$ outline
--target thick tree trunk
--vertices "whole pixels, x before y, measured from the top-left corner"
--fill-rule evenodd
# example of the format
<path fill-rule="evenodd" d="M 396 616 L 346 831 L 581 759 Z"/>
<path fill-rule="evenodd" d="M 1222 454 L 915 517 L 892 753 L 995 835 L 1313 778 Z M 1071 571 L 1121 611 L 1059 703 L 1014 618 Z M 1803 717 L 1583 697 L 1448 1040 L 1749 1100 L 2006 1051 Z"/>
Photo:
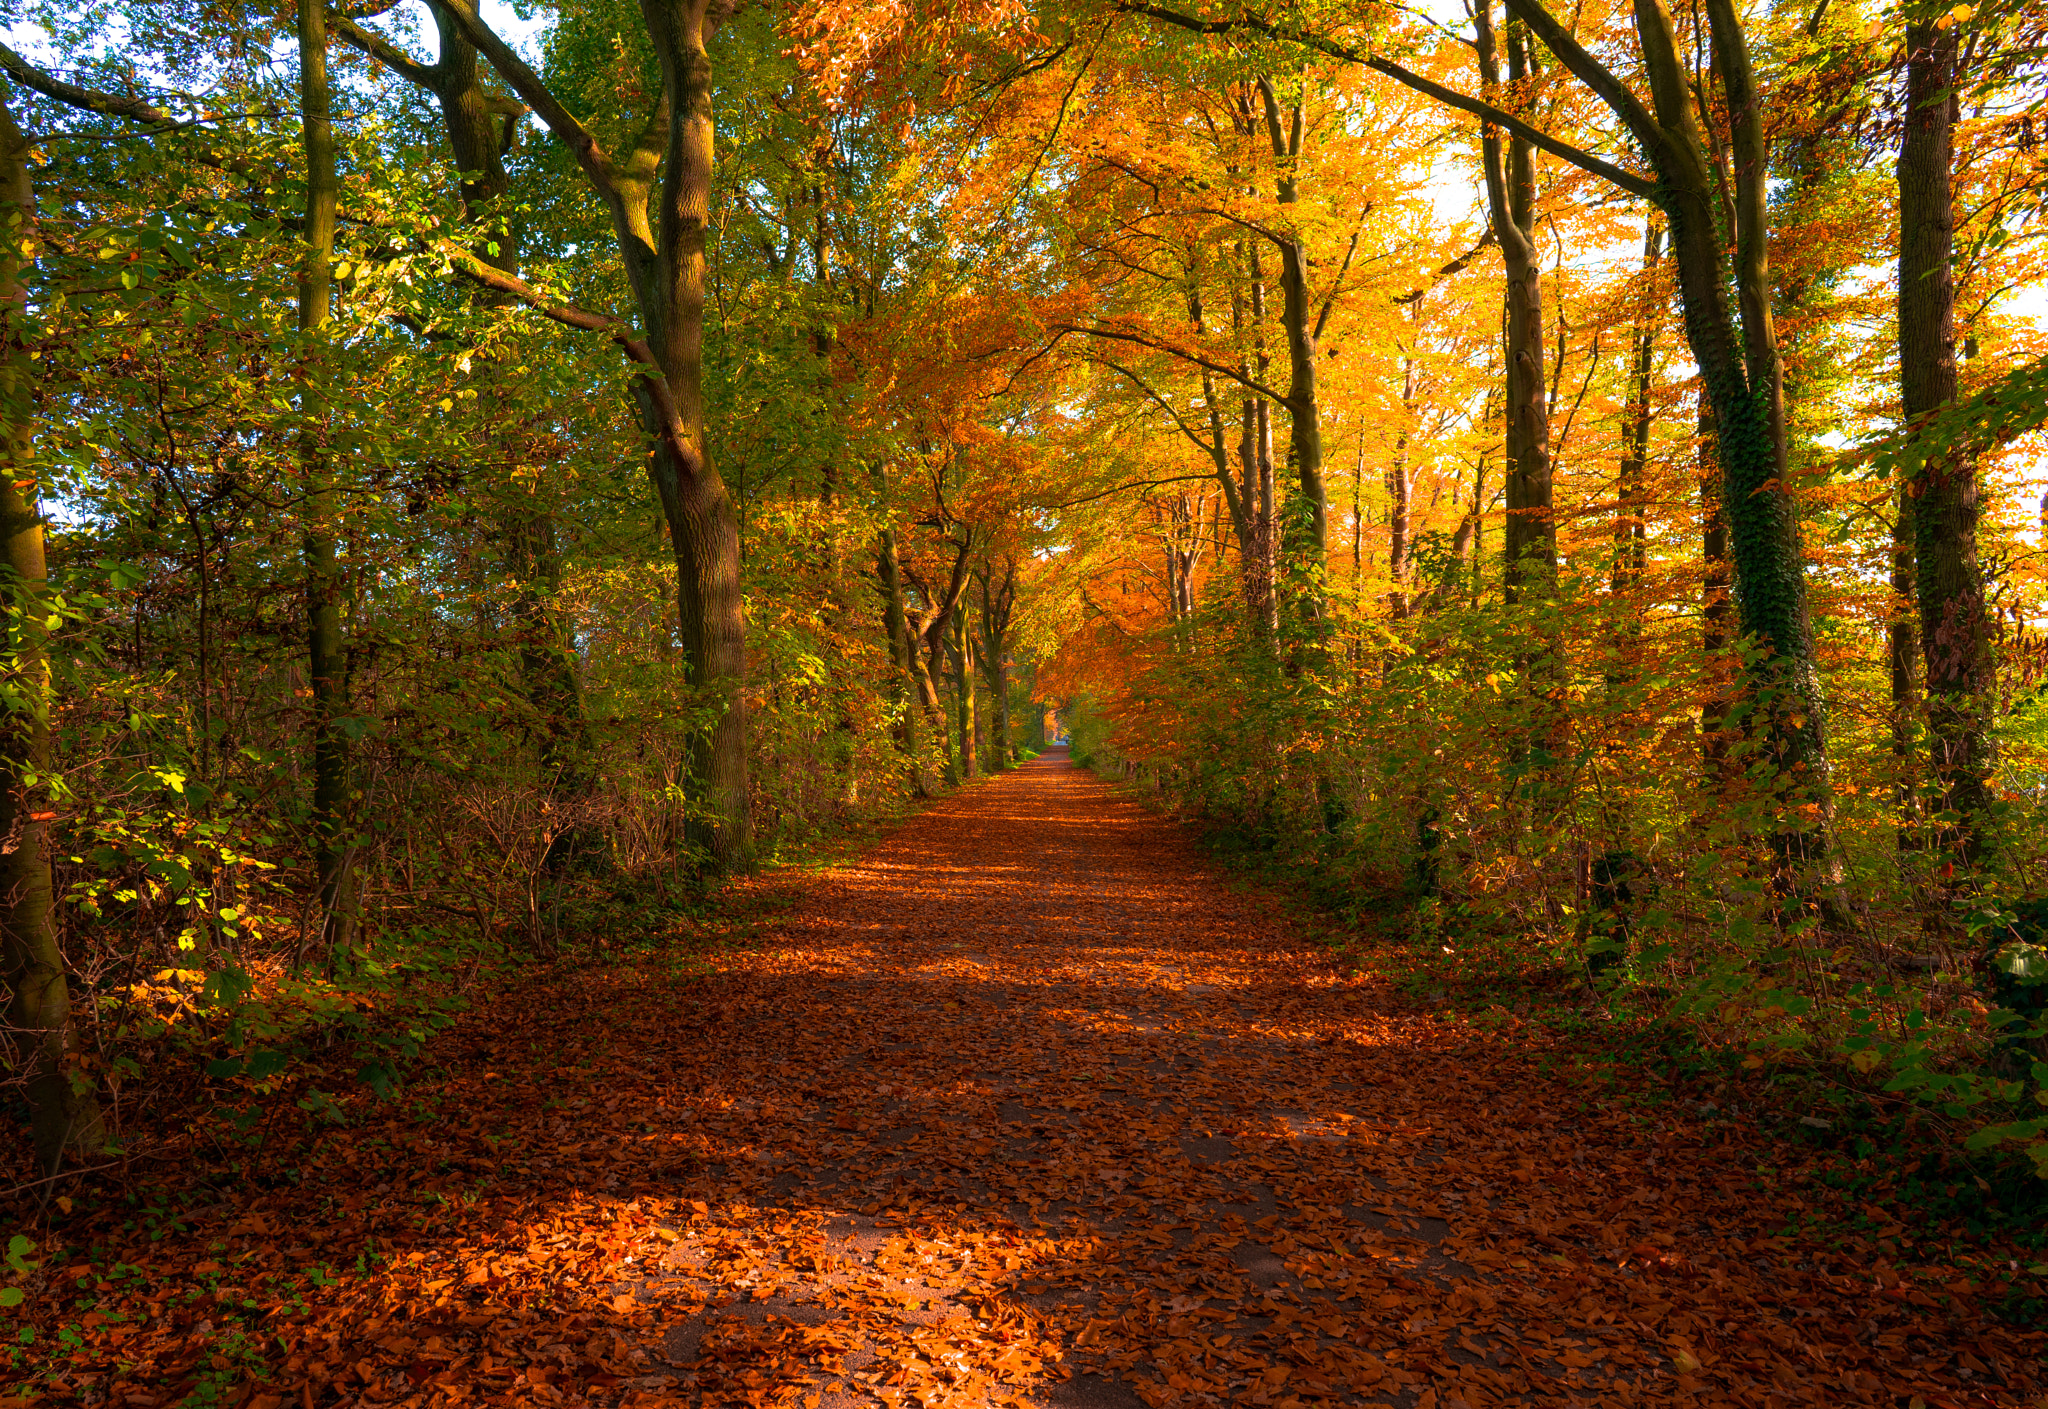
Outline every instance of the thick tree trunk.
<path fill-rule="evenodd" d="M 661 67 L 669 107 L 654 266 L 635 281 L 654 356 L 664 373 L 681 435 L 659 437 L 651 465 L 671 531 L 689 683 L 718 708 L 715 722 L 695 741 L 692 774 L 708 819 L 699 839 L 720 871 L 740 870 L 753 862 L 744 695 L 746 656 L 738 521 L 732 498 L 710 461 L 706 444 L 703 373 L 706 243 L 713 191 L 712 67 L 706 48 L 712 29 L 707 0 L 642 0 L 641 6 Z"/>
<path fill-rule="evenodd" d="M 921 619 L 914 626 L 912 657 L 916 684 L 935 736 L 946 749 L 944 774 L 947 787 L 957 786 L 961 781 L 962 753 L 955 747 L 956 731 L 949 727 L 946 710 L 937 691 L 936 677 L 944 672 L 942 663 L 948 649 L 947 634 L 953 625 L 971 581 L 970 562 L 975 540 L 970 530 L 963 541 L 954 541 L 955 555 L 946 589 L 942 595 L 921 584 L 919 589 L 926 603 Z"/>
<path fill-rule="evenodd" d="M 346 649 L 342 623 L 345 581 L 338 557 L 336 531 L 339 515 L 333 472 L 319 428 L 321 413 L 317 348 L 319 331 L 329 322 L 339 187 L 331 124 L 324 0 L 299 0 L 298 37 L 303 148 L 307 166 L 306 240 L 298 282 L 297 327 L 307 343 L 301 354 L 299 459 L 306 486 L 304 545 L 314 767 L 311 824 L 323 937 L 329 948 L 346 940 L 350 924 L 349 750 L 338 722 L 348 713 Z"/>
<path fill-rule="evenodd" d="M 1222 398 L 1218 394 L 1214 373 L 1204 367 L 1201 382 L 1210 435 L 1207 447 L 1215 477 L 1223 494 L 1218 516 L 1227 513 L 1239 548 L 1240 592 L 1255 635 L 1266 629 L 1269 595 L 1261 595 L 1259 581 L 1270 582 L 1270 569 L 1262 580 L 1252 566 L 1259 558 L 1261 541 L 1257 511 L 1257 484 L 1251 472 L 1252 459 L 1248 451 L 1250 421 L 1248 416 L 1241 423 L 1246 429 L 1239 439 L 1239 460 L 1244 478 L 1232 475 Z M 1208 331 L 1197 277 L 1191 260 L 1188 306 L 1191 325 L 1198 337 L 1206 337 Z M 1244 298 L 1233 284 L 1233 330 L 1242 342 L 1244 331 Z"/>
<path fill-rule="evenodd" d="M 1969 454 L 1951 450 L 1929 456 L 1911 485 L 1921 646 L 1925 659 L 1928 745 L 1943 814 L 1955 818 L 1947 838 L 1951 850 L 1966 866 L 1978 860 L 1982 815 L 1990 800 L 1989 780 L 1994 762 L 1991 734 L 1993 675 L 1990 629 L 1977 553 L 1980 508 L 1976 464 Z M 1957 105 L 1958 28 L 1917 24 L 1907 27 L 1907 117 L 1898 165 L 1900 202 L 1899 331 L 1903 410 L 1909 424 L 1954 399 L 1957 391 L 1953 271 L 1952 129 Z"/>
<path fill-rule="evenodd" d="M 931 658 L 940 649 L 920 632 L 912 634 L 909 653 L 918 706 L 931 726 L 932 736 L 944 754 L 941 764 L 943 786 L 956 787 L 960 781 L 958 753 L 952 747 L 952 734 L 946 718 L 946 711 L 939 695 Z"/>
<path fill-rule="evenodd" d="M 1636 19 L 1661 137 L 1649 154 L 1659 173 L 1688 342 L 1710 400 L 1721 476 L 1720 507 L 1727 522 L 1739 629 L 1765 652 L 1747 673 L 1748 692 L 1784 799 L 1775 845 L 1782 885 L 1802 890 L 1798 875 L 1817 864 L 1832 878 L 1834 856 L 1825 703 L 1814 654 L 1797 505 L 1791 491 L 1783 401 L 1783 376 L 1772 313 L 1767 206 L 1769 172 L 1761 109 L 1742 26 L 1731 0 L 1707 0 L 1714 70 L 1727 97 L 1731 146 L 1725 179 L 1732 195 L 1733 257 L 1714 212 L 1721 188 L 1696 121 L 1695 97 L 1670 12 L 1661 0 L 1635 0 Z"/>
<path fill-rule="evenodd" d="M 953 613 L 951 638 L 947 643 L 953 666 L 956 741 L 963 778 L 970 779 L 981 776 L 977 746 L 977 723 L 973 637 L 963 610 Z"/>
<path fill-rule="evenodd" d="M 1009 705 L 1008 650 L 1008 630 L 1014 602 L 1016 564 L 1014 559 L 1005 559 L 999 577 L 993 563 L 981 573 L 983 628 L 980 658 L 993 716 L 990 771 L 1007 768 L 1017 760 Z"/>
<path fill-rule="evenodd" d="M 42 521 L 34 498 L 33 432 L 25 416 L 34 399 L 23 325 L 28 311 L 23 274 L 35 225 L 28 142 L 15 123 L 4 83 L 0 83 L 0 200 L 15 217 L 0 244 L 0 428 L 0 563 L 4 563 L 5 654 L 0 656 L 0 677 L 7 703 L 0 715 L 0 860 L 0 977 L 10 993 L 5 1016 L 31 1112 L 32 1144 L 39 1169 L 55 1175 L 67 1157 L 91 1153 L 106 1141 L 101 1113 L 91 1084 L 74 1080 L 73 1035 L 67 974 L 57 938 L 47 825 L 53 814 L 43 781 L 50 774 L 52 688 L 45 643 L 50 616 Z"/>
<path fill-rule="evenodd" d="M 1255 639 L 1271 641 L 1278 629 L 1276 487 L 1269 403 L 1254 395 L 1240 400 L 1238 455 L 1244 509 L 1240 561 L 1242 590 Z M 1264 383 L 1271 369 L 1264 343 L 1265 291 L 1262 263 L 1255 242 L 1243 241 L 1238 244 L 1239 268 L 1244 277 L 1242 287 L 1233 291 L 1233 328 L 1239 340 L 1241 372 Z"/>

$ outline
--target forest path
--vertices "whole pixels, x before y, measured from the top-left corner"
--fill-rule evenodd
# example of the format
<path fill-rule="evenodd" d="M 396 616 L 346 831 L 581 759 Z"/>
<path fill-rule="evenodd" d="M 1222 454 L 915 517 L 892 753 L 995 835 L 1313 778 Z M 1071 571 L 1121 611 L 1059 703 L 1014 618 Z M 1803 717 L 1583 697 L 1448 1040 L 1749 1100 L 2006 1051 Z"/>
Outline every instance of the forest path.
<path fill-rule="evenodd" d="M 730 920 L 795 896 L 794 909 L 743 942 L 616 950 L 610 961 L 540 966 L 436 1039 L 399 1100 L 352 1094 L 335 1120 L 279 1114 L 259 1147 L 225 1113 L 168 1121 L 175 1196 L 85 1201 L 61 1227 L 67 1265 L 31 1301 L 48 1402 L 253 1409 L 790 1405 L 809 1409 L 1391 1404 L 1420 1409 L 1522 1405 L 2039 1405 L 2041 1337 L 1993 1321 L 1951 1267 L 1912 1266 L 1894 1214 L 1829 1193 L 1816 1177 L 1833 1152 L 1782 1143 L 1756 1120 L 1681 1107 L 1610 1054 L 1527 1029 L 1406 1011 L 1380 977 L 1347 977 L 1258 895 L 1233 892 L 1176 827 L 1055 755 L 931 805 L 859 861 L 825 872 L 750 879 L 718 911 Z M 1939 1247 L 1944 1230 L 1907 1215 L 1922 1246 Z"/>
<path fill-rule="evenodd" d="M 1398 1010 L 1375 983 L 1346 978 L 1274 914 L 1226 888 L 1183 833 L 1055 754 L 930 807 L 863 861 L 826 876 L 768 943 L 732 956 L 684 1004 L 650 993 L 614 1008 L 616 1049 L 663 1069 L 676 1192 L 628 1207 L 685 1214 L 645 1236 L 640 1270 L 608 1288 L 659 1348 L 649 1399 L 846 1406 L 1386 1403 L 1452 1409 L 1505 1403 L 1892 1404 L 2015 1404 L 2034 1382 L 2021 1337 L 1967 1309 L 1940 1309 L 1873 1258 L 1777 1235 L 1809 1207 L 1800 1189 L 1761 1193 L 1751 1134 L 1687 1111 L 1650 1111 L 1537 1071 L 1508 1035 Z"/>

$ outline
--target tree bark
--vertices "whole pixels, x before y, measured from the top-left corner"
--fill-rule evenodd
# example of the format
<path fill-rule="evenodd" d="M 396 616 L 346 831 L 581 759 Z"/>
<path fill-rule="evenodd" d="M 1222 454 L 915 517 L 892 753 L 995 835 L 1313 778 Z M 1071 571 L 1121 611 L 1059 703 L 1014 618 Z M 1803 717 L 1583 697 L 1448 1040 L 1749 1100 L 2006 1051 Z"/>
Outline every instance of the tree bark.
<path fill-rule="evenodd" d="M 1711 405 L 1702 389 L 1697 422 L 1699 465 L 1698 492 L 1702 523 L 1702 652 L 1708 663 L 1710 689 L 1701 709 L 1703 763 L 1713 781 L 1725 781 L 1730 762 L 1728 730 L 1732 704 L 1727 694 L 1721 658 L 1733 641 L 1732 571 L 1728 555 L 1728 528 L 1722 508 L 1718 457 L 1713 445 L 1714 427 Z"/>
<path fill-rule="evenodd" d="M 1613 590 L 1618 596 L 1639 586 L 1646 569 L 1646 527 L 1643 498 L 1653 412 L 1651 400 L 1656 359 L 1655 341 L 1657 328 L 1654 296 L 1649 297 L 1634 329 L 1624 454 L 1619 465 L 1612 577 Z M 1642 277 L 1646 285 L 1653 281 L 1662 257 L 1662 229 L 1654 217 L 1646 222 Z"/>
<path fill-rule="evenodd" d="M 1499 129 L 1489 125 L 1482 128 L 1482 157 L 1491 227 L 1503 253 L 1506 378 L 1506 507 L 1504 585 L 1506 602 L 1514 604 L 1530 591 L 1545 598 L 1556 577 L 1556 554 L 1547 390 L 1543 373 L 1544 336 L 1540 264 L 1534 242 L 1535 196 L 1533 149 L 1525 139 L 1510 135 L 1504 159 Z M 1490 1 L 1484 0 L 1474 10 L 1483 88 L 1489 95 L 1500 88 L 1499 62 Z M 1529 75 L 1528 52 L 1521 25 L 1510 21 L 1505 32 L 1509 83 L 1519 85 Z"/>
<path fill-rule="evenodd" d="M 1249 394 L 1240 401 L 1239 481 L 1243 488 L 1250 542 L 1240 561 L 1244 592 L 1255 637 L 1270 640 L 1278 633 L 1277 492 L 1269 402 Z M 1242 370 L 1265 385 L 1271 361 L 1264 345 L 1265 291 L 1263 268 L 1256 243 L 1245 241 L 1239 247 L 1244 286 L 1233 296 L 1233 322 L 1240 339 Z"/>
<path fill-rule="evenodd" d="M 614 320 L 586 316 L 579 325 L 604 330 L 640 365 L 632 387 L 651 446 L 648 471 L 669 528 L 678 587 L 678 611 L 688 684 L 716 713 L 711 725 L 693 742 L 690 783 L 701 804 L 692 835 L 716 870 L 731 872 L 751 865 L 753 853 L 746 745 L 744 608 L 740 571 L 740 532 L 735 503 L 710 458 L 706 441 L 703 372 L 706 240 L 713 195 L 712 67 L 706 48 L 715 28 L 709 0 L 641 0 L 640 9 L 662 77 L 662 90 L 648 121 L 624 152 L 615 156 L 478 16 L 473 0 L 436 0 L 437 4 L 547 126 L 579 166 L 610 217 L 623 271 L 639 313 L 645 340 L 632 339 Z"/>
<path fill-rule="evenodd" d="M 1328 513 L 1318 399 L 1316 316 L 1308 287 L 1308 258 L 1297 232 L 1280 227 L 1271 236 L 1281 256 L 1282 326 L 1288 349 L 1290 372 L 1287 406 L 1290 418 L 1290 451 L 1298 487 L 1307 504 L 1307 542 L 1300 547 L 1319 585 L 1310 590 L 1320 596 L 1320 579 L 1327 566 Z M 1278 170 L 1275 201 L 1283 207 L 1298 204 L 1298 171 L 1304 141 L 1305 115 L 1303 102 L 1289 104 L 1285 120 L 1270 78 L 1262 75 L 1258 81 L 1268 136 Z"/>
<path fill-rule="evenodd" d="M 913 793 L 920 798 L 931 796 L 931 788 L 921 757 L 918 721 L 924 705 L 917 692 L 916 669 L 919 654 L 916 639 L 911 630 L 905 604 L 899 553 L 893 525 L 880 530 L 876 567 L 883 587 L 885 631 L 888 637 L 894 669 L 896 702 L 900 712 L 900 740 Z"/>
<path fill-rule="evenodd" d="M 307 194 L 302 261 L 297 284 L 297 325 L 301 336 L 299 461 L 306 486 L 304 546 L 314 768 L 311 822 L 323 937 L 329 949 L 346 940 L 352 918 L 349 912 L 349 749 L 338 722 L 347 714 L 347 664 L 342 618 L 345 583 L 336 537 L 339 509 L 333 473 L 319 429 L 322 409 L 316 353 L 320 333 L 330 319 L 339 187 L 331 122 L 331 95 L 327 72 L 326 12 L 322 0 L 299 0 L 298 40 L 303 149 L 307 166 Z"/>
<path fill-rule="evenodd" d="M 977 741 L 978 729 L 973 634 L 968 625 L 966 611 L 956 611 L 952 616 L 950 639 L 947 644 L 953 667 L 956 736 L 962 776 L 968 779 L 979 777 L 981 772 Z"/>
<path fill-rule="evenodd" d="M 954 541 L 955 555 L 946 589 L 942 594 L 921 583 L 917 584 L 926 604 L 918 619 L 911 623 L 910 650 L 913 674 L 920 701 L 932 725 L 935 738 L 946 748 L 945 779 L 947 786 L 957 786 L 961 779 L 961 757 L 953 747 L 953 737 L 936 685 L 937 664 L 945 650 L 945 636 L 971 582 L 970 564 L 975 542 L 971 530 L 960 540 Z"/>
<path fill-rule="evenodd" d="M 43 780 L 50 775 L 52 684 L 45 643 L 50 615 L 42 519 L 36 502 L 31 414 L 33 373 L 24 339 L 28 302 L 23 275 L 34 254 L 35 208 L 27 141 L 14 120 L 5 83 L 0 81 L 0 200 L 14 215 L 0 241 L 0 337 L 0 555 L 6 570 L 0 596 L 5 605 L 6 648 L 0 666 L 8 706 L 0 714 L 0 977 L 10 991 L 6 1017 L 30 1109 L 32 1145 L 39 1170 L 55 1175 L 67 1157 L 87 1154 L 106 1143 L 103 1119 L 93 1086 L 77 1078 L 68 980 L 56 926 L 47 827 L 54 811 Z"/>
<path fill-rule="evenodd" d="M 1948 848 L 1964 865 L 1975 865 L 1981 850 L 1981 817 L 1990 800 L 1989 780 L 1993 767 L 1991 634 L 1978 559 L 1979 489 L 1974 458 L 1965 451 L 1943 448 L 1929 455 L 1910 485 L 1921 645 L 1925 659 L 1927 738 Z M 1906 122 L 1898 164 L 1900 202 L 1899 337 L 1903 411 L 1909 425 L 1955 399 L 1957 387 L 1953 271 L 1952 129 L 1957 109 L 1958 28 L 1916 24 L 1907 28 Z"/>
<path fill-rule="evenodd" d="M 1797 890 L 1796 875 L 1816 864 L 1833 871 L 1833 804 L 1823 696 L 1813 647 L 1797 504 L 1791 491 L 1783 397 L 1783 375 L 1773 318 L 1767 210 L 1769 173 L 1762 114 L 1742 25 L 1731 0 L 1707 0 L 1713 69 L 1726 96 L 1730 144 L 1726 177 L 1732 194 L 1733 244 L 1727 246 L 1714 211 L 1721 187 L 1696 120 L 1695 99 L 1669 10 L 1661 0 L 1635 0 L 1636 23 L 1656 115 L 1648 151 L 1659 174 L 1689 344 L 1713 409 L 1714 445 L 1721 468 L 1721 511 L 1727 521 L 1739 629 L 1764 652 L 1748 672 L 1747 686 L 1784 802 L 1775 841 L 1781 885 Z M 1538 0 L 1506 0 L 1519 13 L 1542 13 Z M 1571 43 L 1547 13 L 1542 16 L 1556 32 L 1553 49 Z"/>
<path fill-rule="evenodd" d="M 720 871 L 732 872 L 752 864 L 752 841 L 743 689 L 746 665 L 738 522 L 731 496 L 710 462 L 705 435 L 703 368 L 706 244 L 713 192 L 712 66 L 706 48 L 714 28 L 707 0 L 642 0 L 641 8 L 661 66 L 669 107 L 656 240 L 660 264 L 642 299 L 652 351 L 664 372 L 683 436 L 659 439 L 651 464 L 672 531 L 689 684 L 717 705 L 718 717 L 695 741 L 693 768 L 708 818 L 699 838 Z"/>
<path fill-rule="evenodd" d="M 1412 355 L 1404 358 L 1402 398 L 1403 418 L 1386 476 L 1388 495 L 1388 568 L 1390 584 L 1388 603 L 1391 618 L 1404 621 L 1409 615 L 1410 596 L 1409 592 L 1412 502 L 1412 473 L 1409 461 L 1409 438 L 1415 400 L 1415 364 Z"/>
<path fill-rule="evenodd" d="M 1015 597 L 1016 559 L 1004 558 L 1000 574 L 993 563 L 987 565 L 980 576 L 983 616 L 983 631 L 980 656 L 993 716 L 991 771 L 1008 767 L 1017 760 L 1009 705 L 1008 634 Z"/>
<path fill-rule="evenodd" d="M 1221 511 L 1228 513 L 1239 550 L 1239 583 L 1248 621 L 1256 638 L 1271 634 L 1272 576 L 1269 522 L 1260 516 L 1260 482 L 1256 472 L 1250 399 L 1240 402 L 1239 475 L 1232 475 L 1223 408 L 1212 372 L 1204 367 L 1200 375 L 1209 428 L 1208 451 L 1222 495 Z M 1188 299 L 1190 322 L 1198 337 L 1207 337 L 1207 330 L 1198 269 L 1191 259 Z M 1232 321 L 1242 360 L 1245 337 L 1245 297 L 1235 280 L 1232 286 Z M 1242 244 L 1232 270 L 1235 275 L 1242 273 Z M 1241 360 L 1240 365 L 1248 370 L 1249 363 Z"/>
<path fill-rule="evenodd" d="M 1896 839 L 1899 851 L 1915 850 L 1920 844 L 1921 802 L 1915 744 L 1921 705 L 1921 660 L 1916 571 L 1915 483 L 1902 475 L 1892 502 L 1894 511 L 1890 552 L 1891 617 L 1886 634 L 1890 683 L 1890 743 L 1896 773 L 1895 802 L 1899 823 Z"/>

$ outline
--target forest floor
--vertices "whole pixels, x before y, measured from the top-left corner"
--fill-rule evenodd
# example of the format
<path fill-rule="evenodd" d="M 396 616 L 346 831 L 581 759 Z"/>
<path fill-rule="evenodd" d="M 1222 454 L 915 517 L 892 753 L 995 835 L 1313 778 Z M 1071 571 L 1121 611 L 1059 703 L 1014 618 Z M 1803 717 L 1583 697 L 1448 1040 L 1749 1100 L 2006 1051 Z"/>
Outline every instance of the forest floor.
<path fill-rule="evenodd" d="M 799 903 L 756 939 L 692 959 L 563 969 L 492 1001 L 434 1045 L 434 1073 L 394 1100 L 270 1151 L 271 1171 L 184 1207 L 77 1216 L 58 1232 L 75 1246 L 28 1307 L 38 1338 L 16 1354 L 16 1403 L 301 1405 L 498 1403 L 1053 1406 L 1369 1403 L 1452 1409 L 1519 1403 L 1954 1406 L 2040 1403 L 2042 1339 L 1991 1316 L 1988 1288 L 1899 1256 L 1897 1212 L 1854 1205 L 1810 1178 L 1812 1155 L 1741 1121 L 1576 1080 L 1545 1037 L 1412 1010 L 1382 977 L 1348 973 L 1294 930 L 1274 900 L 1227 886 L 1183 831 L 1054 754 L 925 809 L 865 857 L 806 880 Z"/>

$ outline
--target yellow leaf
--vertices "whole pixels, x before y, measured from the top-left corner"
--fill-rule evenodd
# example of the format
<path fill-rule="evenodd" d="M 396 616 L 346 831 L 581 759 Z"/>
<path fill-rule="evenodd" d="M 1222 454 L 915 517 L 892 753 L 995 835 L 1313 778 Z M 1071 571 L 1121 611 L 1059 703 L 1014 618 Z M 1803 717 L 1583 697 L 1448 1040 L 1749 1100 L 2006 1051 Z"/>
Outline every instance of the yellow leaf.
<path fill-rule="evenodd" d="M 1677 1372 L 1681 1374 L 1691 1374 L 1697 1372 L 1701 1367 L 1701 1363 L 1690 1351 L 1682 1349 L 1674 1354 L 1672 1363 Z"/>

